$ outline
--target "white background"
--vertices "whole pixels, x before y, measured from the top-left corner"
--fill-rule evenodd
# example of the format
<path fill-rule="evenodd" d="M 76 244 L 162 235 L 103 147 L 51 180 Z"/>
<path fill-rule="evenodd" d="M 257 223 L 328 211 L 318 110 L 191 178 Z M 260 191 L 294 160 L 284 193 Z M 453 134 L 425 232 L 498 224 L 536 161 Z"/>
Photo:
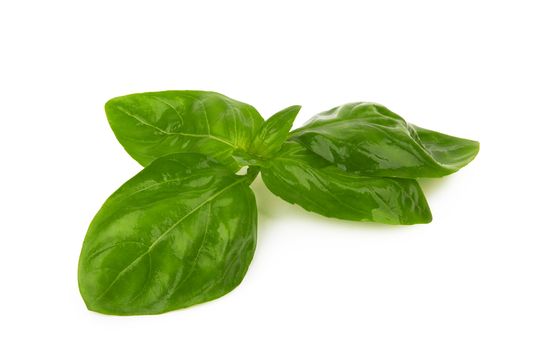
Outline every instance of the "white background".
<path fill-rule="evenodd" d="M 544 349 L 544 262 L 542 164 L 544 73 L 544 12 L 537 1 L 333 1 L 327 2 L 259 1 L 3 1 L 0 6 L 1 229 L 0 348 L 5 349 L 311 349 Z M 253 184 L 259 205 L 259 241 L 254 261 L 243 283 L 235 291 L 213 302 L 158 316 L 136 317 L 105 316 L 87 311 L 77 289 L 77 260 L 88 224 L 107 196 L 141 168 L 123 151 L 107 124 L 102 105 L 110 98 L 128 93 L 171 89 L 209 89 L 252 104 L 266 117 L 291 104 L 303 104 L 297 126 L 316 113 L 350 101 L 381 102 L 414 124 L 482 142 L 480 154 L 473 163 L 448 178 L 423 182 L 435 219 L 429 226 L 393 227 L 325 219 L 284 203 L 267 192 L 260 180 Z"/>

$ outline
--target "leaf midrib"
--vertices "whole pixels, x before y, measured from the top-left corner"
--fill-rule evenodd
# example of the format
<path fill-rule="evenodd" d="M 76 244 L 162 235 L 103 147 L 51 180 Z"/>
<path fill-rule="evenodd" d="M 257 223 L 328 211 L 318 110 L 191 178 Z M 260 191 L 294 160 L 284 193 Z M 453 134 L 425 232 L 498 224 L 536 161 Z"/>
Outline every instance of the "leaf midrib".
<path fill-rule="evenodd" d="M 176 135 L 189 137 L 202 138 L 209 138 L 225 144 L 233 148 L 237 148 L 234 144 L 226 140 L 211 134 L 197 134 L 178 132 L 170 132 L 160 128 L 152 124 L 133 114 L 127 110 L 121 107 L 118 107 L 120 111 L 144 125 L 148 127 L 152 128 L 161 133 L 167 135 Z"/>

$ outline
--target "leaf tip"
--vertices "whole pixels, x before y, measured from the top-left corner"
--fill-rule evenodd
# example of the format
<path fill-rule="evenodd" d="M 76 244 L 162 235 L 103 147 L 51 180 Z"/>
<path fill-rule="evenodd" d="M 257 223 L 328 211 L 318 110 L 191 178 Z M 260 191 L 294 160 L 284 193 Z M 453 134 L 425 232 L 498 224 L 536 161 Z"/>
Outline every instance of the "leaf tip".
<path fill-rule="evenodd" d="M 297 113 L 301 110 L 302 106 L 300 105 L 293 105 L 289 107 L 287 107 L 287 109 Z"/>

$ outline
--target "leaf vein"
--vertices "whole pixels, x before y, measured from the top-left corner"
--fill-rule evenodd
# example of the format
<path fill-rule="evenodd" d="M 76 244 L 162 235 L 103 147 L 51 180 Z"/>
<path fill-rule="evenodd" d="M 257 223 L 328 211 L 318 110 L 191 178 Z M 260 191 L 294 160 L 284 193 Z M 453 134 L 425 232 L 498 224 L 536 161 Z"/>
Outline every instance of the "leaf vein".
<path fill-rule="evenodd" d="M 141 260 L 145 256 L 149 254 L 157 244 L 165 238 L 170 232 L 187 218 L 205 205 L 213 200 L 225 192 L 229 189 L 242 182 L 246 179 L 242 178 L 236 181 L 202 202 L 182 217 L 166 230 L 156 239 L 151 244 L 146 251 L 138 256 L 129 264 L 125 268 L 119 272 L 115 278 L 95 300 L 97 301 L 104 297 L 120 278 Z"/>
<path fill-rule="evenodd" d="M 128 116 L 136 120 L 142 124 L 148 127 L 152 128 L 161 133 L 167 135 L 176 135 L 189 137 L 202 138 L 209 138 L 225 144 L 233 148 L 235 148 L 234 144 L 226 140 L 210 134 L 196 134 L 177 132 L 170 132 L 160 128 L 150 123 L 122 108 L 119 109 Z"/>

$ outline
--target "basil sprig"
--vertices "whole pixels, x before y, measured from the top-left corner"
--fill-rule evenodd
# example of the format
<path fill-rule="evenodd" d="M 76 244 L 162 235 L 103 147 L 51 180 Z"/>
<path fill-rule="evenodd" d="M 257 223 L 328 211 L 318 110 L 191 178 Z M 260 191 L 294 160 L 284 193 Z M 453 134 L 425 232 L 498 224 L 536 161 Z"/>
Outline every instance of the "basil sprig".
<path fill-rule="evenodd" d="M 255 108 L 217 93 L 200 91 L 165 91 L 129 95 L 115 98 L 106 103 L 106 114 L 116 137 L 130 155 L 145 168 L 122 186 L 108 198 L 91 223 L 81 250 L 78 275 L 80 291 L 88 308 L 101 313 L 119 315 L 158 314 L 215 299 L 229 292 L 242 281 L 254 254 L 257 228 L 257 212 L 254 195 L 249 186 L 260 171 L 267 188 L 284 200 L 325 216 L 348 220 L 400 224 L 429 223 L 432 219 L 431 211 L 416 178 L 450 175 L 469 163 L 478 154 L 479 142 L 454 137 L 414 126 L 381 105 L 366 103 L 353 103 L 334 108 L 315 117 L 302 128 L 289 132 L 301 106 L 288 107 L 264 121 Z M 249 167 L 244 175 L 237 174 L 243 166 Z"/>

